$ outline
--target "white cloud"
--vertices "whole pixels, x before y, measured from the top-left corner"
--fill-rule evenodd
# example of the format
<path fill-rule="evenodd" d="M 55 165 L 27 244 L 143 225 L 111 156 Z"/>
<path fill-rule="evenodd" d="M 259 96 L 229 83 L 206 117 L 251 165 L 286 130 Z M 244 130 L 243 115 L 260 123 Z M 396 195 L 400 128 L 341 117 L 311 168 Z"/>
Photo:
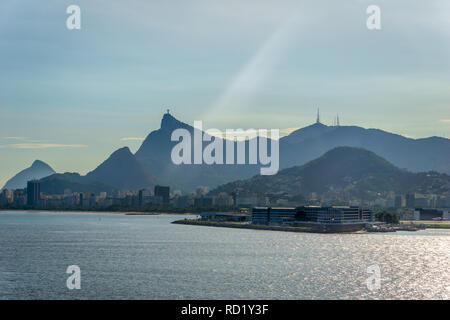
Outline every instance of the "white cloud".
<path fill-rule="evenodd" d="M 27 137 L 11 136 L 7 137 L 2 138 L 4 139 L 9 140 L 26 140 L 27 138 Z"/>
<path fill-rule="evenodd" d="M 87 147 L 87 145 L 77 144 L 55 144 L 45 143 L 47 144 L 39 143 L 21 143 L 17 144 L 0 145 L 0 148 L 24 149 L 39 149 L 60 148 L 82 148 Z"/>
<path fill-rule="evenodd" d="M 283 136 L 288 135 L 297 130 L 301 128 L 299 127 L 293 127 L 295 128 L 290 128 L 280 129 L 280 136 Z"/>
<path fill-rule="evenodd" d="M 145 138 L 135 137 L 126 137 L 119 139 L 122 141 L 141 141 L 145 140 Z"/>

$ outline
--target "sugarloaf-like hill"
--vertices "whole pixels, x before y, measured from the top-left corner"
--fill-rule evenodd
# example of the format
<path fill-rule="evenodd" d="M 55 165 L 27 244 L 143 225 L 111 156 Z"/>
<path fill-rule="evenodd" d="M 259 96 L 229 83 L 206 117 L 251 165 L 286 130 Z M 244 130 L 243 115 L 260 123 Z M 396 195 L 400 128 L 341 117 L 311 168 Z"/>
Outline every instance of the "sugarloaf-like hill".
<path fill-rule="evenodd" d="M 31 166 L 21 171 L 9 180 L 6 183 L 2 189 L 24 189 L 27 185 L 27 181 L 44 178 L 45 177 L 54 174 L 55 172 L 49 165 L 44 162 L 39 160 L 35 160 Z"/>

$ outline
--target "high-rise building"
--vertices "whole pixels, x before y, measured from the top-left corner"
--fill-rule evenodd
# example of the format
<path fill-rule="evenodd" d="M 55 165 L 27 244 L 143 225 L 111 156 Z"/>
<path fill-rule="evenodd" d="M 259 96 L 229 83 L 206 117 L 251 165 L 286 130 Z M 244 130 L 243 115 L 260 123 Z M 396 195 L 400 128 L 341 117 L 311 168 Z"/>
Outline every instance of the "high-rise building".
<path fill-rule="evenodd" d="M 144 196 L 144 191 L 146 190 L 141 189 L 143 190 L 139 190 L 138 197 L 138 203 L 139 207 L 143 206 Z"/>
<path fill-rule="evenodd" d="M 35 206 L 39 204 L 40 198 L 40 184 L 38 180 L 27 181 L 27 205 L 31 206 Z"/>
<path fill-rule="evenodd" d="M 415 199 L 415 207 L 418 208 L 429 208 L 430 206 L 430 202 L 427 196 L 420 194 L 416 194 Z"/>
<path fill-rule="evenodd" d="M 177 196 L 175 199 L 174 203 L 175 207 L 185 208 L 188 207 L 192 206 L 194 203 L 194 198 L 193 198 L 190 196 L 184 195 L 186 196 Z"/>
<path fill-rule="evenodd" d="M 79 195 L 79 206 L 82 207 L 84 206 L 84 195 L 85 194 L 81 193 Z"/>
<path fill-rule="evenodd" d="M 214 204 L 215 206 L 224 207 L 228 207 L 233 205 L 233 197 L 224 192 L 220 192 L 214 199 Z"/>
<path fill-rule="evenodd" d="M 170 187 L 166 186 L 162 186 L 156 185 L 154 189 L 154 195 L 157 196 L 162 197 L 163 201 L 163 204 L 166 205 L 170 202 L 169 201 Z"/>
<path fill-rule="evenodd" d="M 27 200 L 27 196 L 25 192 L 25 189 L 15 189 L 13 193 L 13 202 L 15 205 L 22 206 L 26 205 Z"/>
<path fill-rule="evenodd" d="M 403 196 L 399 195 L 395 197 L 395 205 L 394 203 L 395 208 L 401 208 L 405 206 L 405 198 Z"/>
<path fill-rule="evenodd" d="M 194 206 L 197 207 L 209 207 L 213 206 L 213 198 L 209 197 L 203 197 L 202 195 L 202 197 L 194 199 Z"/>
<path fill-rule="evenodd" d="M 415 195 L 413 194 L 407 194 L 406 197 L 406 207 L 410 208 L 414 208 L 415 206 Z"/>
<path fill-rule="evenodd" d="M 0 205 L 5 205 L 9 203 L 10 202 L 8 198 L 7 192 L 9 191 L 7 190 L 3 190 L 0 194 Z"/>

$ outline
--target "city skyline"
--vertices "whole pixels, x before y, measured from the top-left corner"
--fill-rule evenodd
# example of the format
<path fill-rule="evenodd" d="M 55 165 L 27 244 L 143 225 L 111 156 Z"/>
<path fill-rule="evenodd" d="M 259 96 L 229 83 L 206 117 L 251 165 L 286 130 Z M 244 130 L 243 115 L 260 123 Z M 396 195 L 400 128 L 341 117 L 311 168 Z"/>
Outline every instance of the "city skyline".
<path fill-rule="evenodd" d="M 0 76 L 2 112 L 0 130 L 0 185 L 38 158 L 47 162 L 58 172 L 73 171 L 84 173 L 93 169 L 117 148 L 128 145 L 134 153 L 148 133 L 158 128 L 161 117 L 168 106 L 177 118 L 189 124 L 201 119 L 210 128 L 241 128 L 278 127 L 292 130 L 314 123 L 316 108 L 321 108 L 321 122 L 330 126 L 338 112 L 341 124 L 380 129 L 410 137 L 449 136 L 450 120 L 449 110 L 450 32 L 450 3 L 438 0 L 432 4 L 421 3 L 377 1 L 382 11 L 382 30 L 371 31 L 366 28 L 366 8 L 372 2 L 360 1 L 343 4 L 287 2 L 282 8 L 272 1 L 247 2 L 231 1 L 226 3 L 195 1 L 179 4 L 179 8 L 159 3 L 108 4 L 108 10 L 103 10 L 103 2 L 78 1 L 82 14 L 82 30 L 67 30 L 65 25 L 67 1 L 50 1 L 44 4 L 27 1 L 5 1 L 0 12 L 1 37 L 0 64 L 3 71 Z"/>

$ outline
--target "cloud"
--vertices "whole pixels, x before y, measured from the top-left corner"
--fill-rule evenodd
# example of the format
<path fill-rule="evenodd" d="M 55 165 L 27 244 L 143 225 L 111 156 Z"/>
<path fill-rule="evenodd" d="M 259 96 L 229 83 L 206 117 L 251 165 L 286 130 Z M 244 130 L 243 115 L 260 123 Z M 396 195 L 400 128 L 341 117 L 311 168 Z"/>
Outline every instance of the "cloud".
<path fill-rule="evenodd" d="M 7 137 L 3 137 L 3 139 L 10 140 L 24 140 L 28 139 L 27 137 L 11 136 Z"/>
<path fill-rule="evenodd" d="M 440 119 L 440 122 L 446 123 L 450 123 L 450 119 Z"/>
<path fill-rule="evenodd" d="M 280 129 L 280 136 L 283 136 L 288 135 L 297 130 L 301 128 L 299 127 L 293 127 L 295 128 L 290 128 Z"/>
<path fill-rule="evenodd" d="M 119 139 L 122 141 L 141 141 L 145 140 L 145 138 L 135 137 L 126 137 Z"/>
<path fill-rule="evenodd" d="M 11 140 L 22 141 L 28 143 L 41 143 L 46 141 L 47 140 L 42 140 L 32 139 L 28 137 L 14 136 L 10 136 L 6 137 L 3 137 L 3 139 L 7 140 Z"/>
<path fill-rule="evenodd" d="M 77 144 L 55 144 L 45 143 L 47 144 L 39 143 L 20 143 L 18 144 L 0 145 L 0 148 L 24 149 L 39 149 L 60 148 L 82 148 L 87 147 L 87 145 Z"/>

